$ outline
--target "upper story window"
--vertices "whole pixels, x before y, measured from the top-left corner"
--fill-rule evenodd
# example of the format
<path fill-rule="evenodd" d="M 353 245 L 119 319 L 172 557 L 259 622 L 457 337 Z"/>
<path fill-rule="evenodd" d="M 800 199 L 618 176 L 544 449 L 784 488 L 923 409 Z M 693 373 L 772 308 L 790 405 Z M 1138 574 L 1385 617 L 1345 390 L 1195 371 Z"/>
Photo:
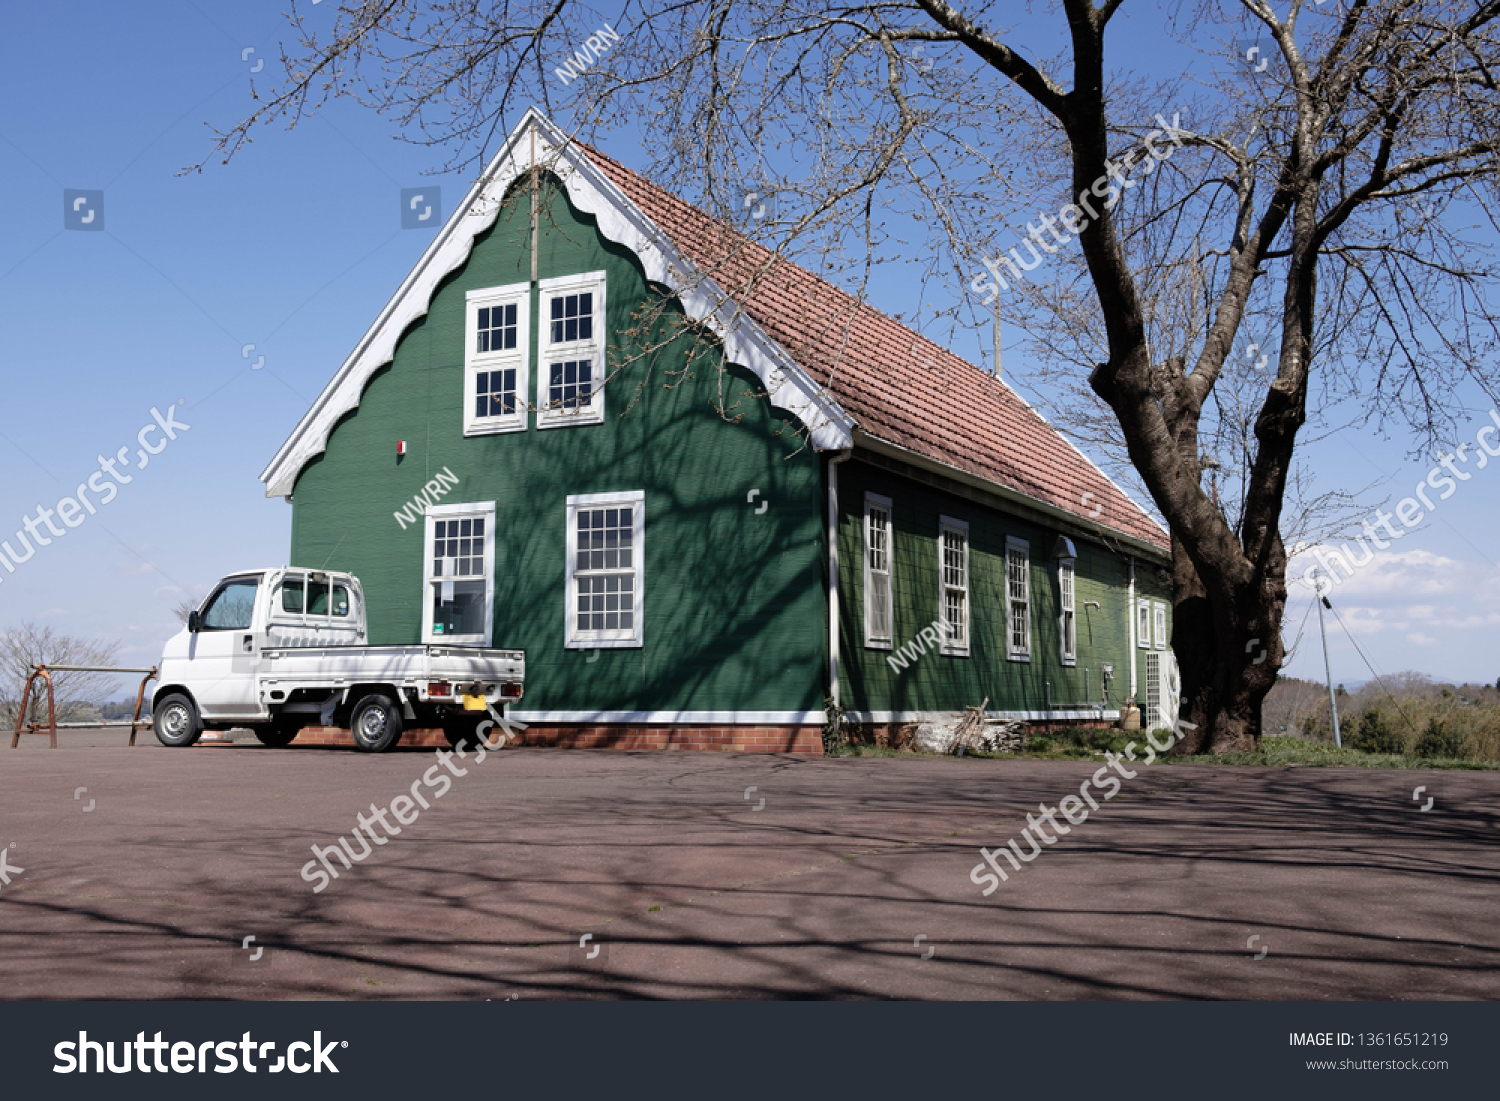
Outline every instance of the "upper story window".
<path fill-rule="evenodd" d="M 1167 609 L 1165 603 L 1159 602 L 1153 602 L 1155 636 L 1155 649 L 1164 651 L 1167 647 Z"/>
<path fill-rule="evenodd" d="M 525 283 L 472 291 L 467 294 L 466 327 L 464 435 L 476 435 L 526 430 L 528 415 L 530 288 Z"/>
<path fill-rule="evenodd" d="M 864 590 L 866 647 L 889 650 L 892 646 L 892 536 L 890 499 L 866 492 L 864 523 Z"/>
<path fill-rule="evenodd" d="M 604 409 L 605 347 L 602 337 L 605 313 L 605 275 L 603 271 L 543 280 L 539 285 L 541 297 L 541 328 L 538 359 L 538 428 L 602 422 Z"/>
<path fill-rule="evenodd" d="M 1143 598 L 1137 600 L 1137 621 L 1136 630 L 1138 647 L 1142 649 L 1151 649 L 1151 621 L 1150 602 Z"/>
<path fill-rule="evenodd" d="M 967 657 L 969 653 L 969 608 L 968 523 L 942 516 L 939 523 L 940 606 L 944 628 L 941 652 L 946 655 Z"/>

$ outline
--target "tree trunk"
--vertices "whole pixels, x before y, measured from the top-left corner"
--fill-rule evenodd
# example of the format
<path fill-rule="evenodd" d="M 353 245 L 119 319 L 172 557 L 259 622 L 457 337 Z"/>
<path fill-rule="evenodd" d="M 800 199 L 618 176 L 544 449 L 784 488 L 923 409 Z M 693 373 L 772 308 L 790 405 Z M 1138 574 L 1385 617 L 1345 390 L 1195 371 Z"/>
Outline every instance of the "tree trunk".
<path fill-rule="evenodd" d="M 1276 569 L 1272 579 L 1260 578 L 1217 609 L 1179 540 L 1173 538 L 1174 610 L 1172 645 L 1182 679 L 1181 734 L 1175 752 L 1182 754 L 1214 754 L 1255 751 L 1262 733 L 1261 709 L 1284 659 L 1280 627 L 1285 604 L 1284 555 L 1278 539 L 1275 547 Z"/>

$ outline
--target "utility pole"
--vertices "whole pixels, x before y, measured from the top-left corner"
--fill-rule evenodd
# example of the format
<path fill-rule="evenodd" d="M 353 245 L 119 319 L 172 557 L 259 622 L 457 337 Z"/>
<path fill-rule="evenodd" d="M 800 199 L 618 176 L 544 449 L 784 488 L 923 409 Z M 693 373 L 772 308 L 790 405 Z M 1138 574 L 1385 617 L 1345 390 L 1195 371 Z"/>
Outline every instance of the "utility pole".
<path fill-rule="evenodd" d="M 1324 607 L 1330 607 L 1319 583 L 1318 572 L 1315 568 L 1312 572 L 1315 589 L 1315 598 L 1318 602 L 1319 621 L 1325 661 L 1325 672 L 1330 702 L 1333 730 L 1336 746 L 1341 748 L 1340 727 L 1334 688 L 1331 676 L 1331 665 L 1329 659 L 1324 611 Z"/>
<path fill-rule="evenodd" d="M 994 305 L 993 332 L 993 374 L 998 379 L 1002 377 L 1001 319 L 1000 315 L 999 298 L 997 293 Z"/>

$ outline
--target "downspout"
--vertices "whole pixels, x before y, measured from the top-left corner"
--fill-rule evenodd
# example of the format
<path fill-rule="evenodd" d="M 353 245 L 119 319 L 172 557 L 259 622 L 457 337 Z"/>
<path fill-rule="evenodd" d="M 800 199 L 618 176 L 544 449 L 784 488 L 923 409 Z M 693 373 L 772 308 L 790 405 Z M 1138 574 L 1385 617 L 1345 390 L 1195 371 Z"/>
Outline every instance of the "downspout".
<path fill-rule="evenodd" d="M 1129 579 L 1127 609 L 1128 625 L 1127 635 L 1129 648 L 1130 682 L 1130 697 L 1139 706 L 1137 679 L 1137 667 L 1138 641 L 1136 634 L 1138 619 L 1136 604 L 1136 591 L 1135 560 L 1132 556 L 1129 560 Z"/>
<path fill-rule="evenodd" d="M 828 553 L 827 602 L 829 617 L 829 698 L 834 709 L 841 706 L 840 687 L 840 619 L 838 583 L 839 575 L 838 538 L 838 475 L 837 466 L 850 458 L 853 449 L 845 449 L 837 454 L 830 454 L 827 465 L 827 508 L 826 529 Z"/>

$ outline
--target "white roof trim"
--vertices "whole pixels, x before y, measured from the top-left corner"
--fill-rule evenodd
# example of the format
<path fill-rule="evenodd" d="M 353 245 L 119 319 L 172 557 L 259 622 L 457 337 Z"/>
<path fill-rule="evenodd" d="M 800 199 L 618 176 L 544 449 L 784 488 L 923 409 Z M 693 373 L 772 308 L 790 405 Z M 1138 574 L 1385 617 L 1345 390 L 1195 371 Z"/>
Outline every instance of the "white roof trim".
<path fill-rule="evenodd" d="M 446 276 L 467 261 L 475 238 L 494 223 L 507 187 L 531 166 L 533 146 L 537 161 L 548 165 L 561 179 L 574 206 L 596 217 L 600 233 L 636 254 L 648 278 L 674 290 L 688 316 L 708 327 L 724 344 L 727 360 L 755 372 L 767 390 L 771 404 L 792 414 L 807 426 L 815 450 L 843 449 L 851 445 L 854 420 L 712 280 L 704 276 L 572 140 L 533 108 L 529 111 L 452 214 L 379 316 L 261 474 L 268 497 L 289 496 L 302 469 L 325 450 L 334 425 L 360 403 L 363 390 L 375 371 L 392 360 L 400 335 L 427 312 L 436 288 Z"/>

